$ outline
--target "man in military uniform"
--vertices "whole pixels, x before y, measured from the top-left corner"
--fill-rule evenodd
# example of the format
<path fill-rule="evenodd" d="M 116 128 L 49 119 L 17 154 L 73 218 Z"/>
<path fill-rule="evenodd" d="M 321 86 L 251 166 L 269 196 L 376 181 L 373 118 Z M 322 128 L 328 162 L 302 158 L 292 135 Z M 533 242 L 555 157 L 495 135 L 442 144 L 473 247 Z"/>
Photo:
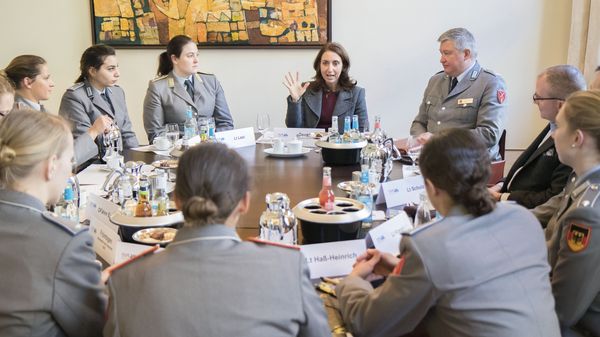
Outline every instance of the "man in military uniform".
<path fill-rule="evenodd" d="M 440 45 L 441 61 L 444 70 L 434 75 L 429 81 L 419 111 L 412 124 L 410 134 L 417 137 L 421 143 L 425 143 L 434 134 L 441 130 L 449 128 L 462 128 L 471 129 L 484 140 L 488 148 L 492 160 L 499 160 L 499 141 L 504 128 L 505 103 L 506 95 L 504 80 L 498 75 L 481 67 L 476 60 L 477 54 L 474 38 L 470 32 L 463 28 L 455 28 L 447 31 L 438 38 Z"/>

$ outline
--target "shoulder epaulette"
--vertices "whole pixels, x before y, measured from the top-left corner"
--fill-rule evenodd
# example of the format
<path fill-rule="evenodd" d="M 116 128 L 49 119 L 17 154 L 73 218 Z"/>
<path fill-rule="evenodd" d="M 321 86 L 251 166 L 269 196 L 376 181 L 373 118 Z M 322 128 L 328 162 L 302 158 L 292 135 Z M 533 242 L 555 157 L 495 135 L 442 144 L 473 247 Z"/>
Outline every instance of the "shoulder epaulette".
<path fill-rule="evenodd" d="M 442 71 L 439 71 L 433 75 L 436 75 L 444 72 L 444 70 L 440 70 Z"/>
<path fill-rule="evenodd" d="M 73 91 L 83 87 L 85 85 L 84 82 L 79 82 L 77 83 L 76 83 L 67 89 L 68 90 L 69 90 Z"/>
<path fill-rule="evenodd" d="M 48 211 L 42 213 L 43 218 L 47 220 L 51 223 L 62 229 L 69 234 L 74 235 L 86 229 L 87 228 L 76 228 L 77 224 L 60 217 L 53 213 Z"/>
<path fill-rule="evenodd" d="M 151 80 L 151 82 L 155 82 L 163 79 L 167 77 L 169 75 L 164 75 L 157 77 Z"/>
<path fill-rule="evenodd" d="M 277 242 L 267 241 L 268 240 L 263 240 L 257 237 L 251 237 L 246 240 L 259 244 L 273 246 L 290 249 L 300 250 L 300 247 L 296 245 L 290 245 Z"/>
<path fill-rule="evenodd" d="M 215 76 L 214 74 L 210 73 L 201 72 L 197 72 L 197 74 L 202 75 Z"/>
<path fill-rule="evenodd" d="M 490 69 L 482 68 L 481 68 L 483 72 L 487 73 L 494 76 L 495 77 L 499 75 L 494 71 Z"/>
<path fill-rule="evenodd" d="M 156 252 L 160 248 L 158 244 L 149 248 L 134 256 L 129 259 L 117 264 L 111 266 L 105 269 L 104 272 L 108 273 L 110 275 L 111 274 L 116 270 L 120 269 L 143 257 L 152 255 L 152 253 Z"/>

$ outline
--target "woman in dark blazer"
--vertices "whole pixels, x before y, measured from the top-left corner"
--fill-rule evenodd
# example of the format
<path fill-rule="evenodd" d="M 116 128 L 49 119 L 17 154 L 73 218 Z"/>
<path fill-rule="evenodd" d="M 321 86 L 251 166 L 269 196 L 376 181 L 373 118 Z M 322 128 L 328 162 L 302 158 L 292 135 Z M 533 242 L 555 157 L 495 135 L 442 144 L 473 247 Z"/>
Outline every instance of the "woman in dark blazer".
<path fill-rule="evenodd" d="M 290 127 L 303 128 L 323 128 L 327 129 L 331 127 L 332 116 L 338 116 L 338 129 L 342 132 L 344 124 L 344 117 L 358 115 L 360 132 L 368 129 L 368 117 L 365 96 L 365 89 L 357 86 L 355 81 L 349 78 L 350 59 L 344 48 L 339 43 L 327 43 L 318 53 L 313 65 L 316 73 L 312 82 L 300 83 L 299 74 L 288 73 L 285 77 L 284 85 L 288 88 L 290 94 L 287 99 L 286 125 Z"/>

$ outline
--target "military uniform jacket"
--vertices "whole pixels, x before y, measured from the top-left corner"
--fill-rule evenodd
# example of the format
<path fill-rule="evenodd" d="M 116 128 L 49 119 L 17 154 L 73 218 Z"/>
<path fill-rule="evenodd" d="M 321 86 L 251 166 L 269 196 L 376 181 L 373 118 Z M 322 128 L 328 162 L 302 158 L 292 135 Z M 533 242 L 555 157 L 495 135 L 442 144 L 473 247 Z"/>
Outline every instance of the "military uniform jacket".
<path fill-rule="evenodd" d="M 297 102 L 293 102 L 290 95 L 287 99 L 287 103 L 286 126 L 293 128 L 316 128 L 320 119 L 322 106 L 323 90 L 315 90 L 307 89 L 303 96 Z M 351 90 L 340 89 L 332 116 L 338 116 L 338 129 L 341 133 L 344 129 L 344 119 L 348 116 L 358 115 L 360 131 L 364 131 L 368 126 L 368 118 L 365 94 L 365 89 L 355 85 Z"/>
<path fill-rule="evenodd" d="M 87 81 L 77 83 L 68 89 L 63 96 L 61 102 L 59 109 L 59 114 L 73 123 L 73 135 L 76 139 L 86 133 L 96 119 L 103 115 L 110 117 L 119 128 L 121 133 L 123 149 L 129 149 L 138 146 L 138 141 L 135 134 L 132 129 L 132 125 L 128 113 L 123 89 L 116 85 L 105 89 L 109 92 L 110 99 L 114 109 L 114 114 L 107 102 L 95 91 Z M 77 163 L 80 164 L 99 155 L 99 147 L 103 140 L 103 135 L 99 135 L 96 139 L 95 144 L 87 143 L 85 147 L 83 145 L 76 151 L 77 159 Z"/>
<path fill-rule="evenodd" d="M 93 139 L 86 133 L 74 138 L 74 149 L 75 157 L 77 161 L 77 165 L 81 164 L 87 160 L 82 158 L 90 158 L 92 152 L 88 149 L 95 149 L 96 147 Z M 15 103 L 14 108 L 15 110 L 22 109 L 34 110 L 36 111 L 47 112 L 41 104 L 40 106 L 40 110 L 18 95 L 15 95 Z"/>
<path fill-rule="evenodd" d="M 569 166 L 563 164 L 559 161 L 552 137 L 548 137 L 542 144 L 542 141 L 550 129 L 550 125 L 548 125 L 519 157 L 511 168 L 505 180 L 500 192 L 505 193 L 510 193 L 508 199 L 513 200 L 527 208 L 533 208 L 545 202 L 553 196 L 561 192 L 565 185 L 571 170 Z"/>
<path fill-rule="evenodd" d="M 552 270 L 552 285 L 556 303 L 556 309 L 563 331 L 564 336 L 579 336 L 573 331 L 584 331 L 591 332 L 593 336 L 600 336 L 600 205 L 600 165 L 577 180 L 574 173 L 565 190 L 565 195 L 560 206 L 546 228 L 546 234 L 548 241 L 549 259 Z"/>
<path fill-rule="evenodd" d="M 161 336 L 243 336 L 247 337 L 310 336 L 330 336 L 330 332 L 323 305 L 309 279 L 308 269 L 302 254 L 297 250 L 257 244 L 246 242 L 241 242 L 234 229 L 221 225 L 210 225 L 199 228 L 185 227 L 179 230 L 173 242 L 163 251 L 136 261 L 113 273 L 109 282 L 110 299 L 108 320 L 104 332 L 104 336 Z"/>
<path fill-rule="evenodd" d="M 504 126 L 506 107 L 504 100 L 506 96 L 504 80 L 498 75 L 488 70 L 484 69 L 477 62 L 452 91 L 448 93 L 451 78 L 442 71 L 436 74 L 429 80 L 419 111 L 412 124 L 410 131 L 410 135 L 419 135 L 426 132 L 436 133 L 441 130 L 451 128 L 460 128 L 471 129 L 483 139 L 489 150 L 492 160 L 499 160 L 499 142 Z"/>
<path fill-rule="evenodd" d="M 405 262 L 401 271 L 389 276 L 382 286 L 373 289 L 370 283 L 358 277 L 348 276 L 336 289 L 344 321 L 350 324 L 356 336 L 399 336 L 412 331 L 422 320 L 431 337 L 478 336 L 510 337 L 519 336 L 559 337 L 560 333 L 549 280 L 549 268 L 542 230 L 535 218 L 526 210 L 519 205 L 500 204 L 490 213 L 476 218 L 466 214 L 459 208 L 454 208 L 448 216 L 441 220 L 419 228 L 402 237 L 401 254 Z"/>
<path fill-rule="evenodd" d="M 165 135 L 165 125 L 169 123 L 175 123 L 179 124 L 180 133 L 183 133 L 183 125 L 187 117 L 186 113 L 188 106 L 192 107 L 194 117 L 213 117 L 215 121 L 216 131 L 233 130 L 234 124 L 225 96 L 223 89 L 215 76 L 210 74 L 196 73 L 193 81 L 194 91 L 194 101 L 188 94 L 185 87 L 178 82 L 172 71 L 168 74 L 150 81 L 145 98 L 143 116 L 144 125 L 150 144 L 157 135 Z"/>
<path fill-rule="evenodd" d="M 106 300 L 100 285 L 100 266 L 96 263 L 92 244 L 93 240 L 87 230 L 73 231 L 69 226 L 44 211 L 44 206 L 38 199 L 23 193 L 6 190 L 0 190 L 0 294 L 0 336 L 37 336 L 42 337 L 74 336 L 101 336 Z"/>

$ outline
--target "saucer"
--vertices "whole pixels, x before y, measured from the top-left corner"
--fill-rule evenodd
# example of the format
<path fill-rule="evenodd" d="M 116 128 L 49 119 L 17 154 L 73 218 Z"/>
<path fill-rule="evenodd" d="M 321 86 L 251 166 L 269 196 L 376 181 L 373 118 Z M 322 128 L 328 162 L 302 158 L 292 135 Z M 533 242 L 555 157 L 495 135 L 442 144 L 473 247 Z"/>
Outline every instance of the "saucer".
<path fill-rule="evenodd" d="M 310 152 L 310 149 L 308 148 L 303 147 L 301 151 L 301 152 L 296 153 L 284 152 L 275 152 L 273 148 L 270 148 L 264 149 L 264 153 L 265 153 L 270 156 L 275 157 L 285 158 L 296 157 L 302 156 Z"/>

